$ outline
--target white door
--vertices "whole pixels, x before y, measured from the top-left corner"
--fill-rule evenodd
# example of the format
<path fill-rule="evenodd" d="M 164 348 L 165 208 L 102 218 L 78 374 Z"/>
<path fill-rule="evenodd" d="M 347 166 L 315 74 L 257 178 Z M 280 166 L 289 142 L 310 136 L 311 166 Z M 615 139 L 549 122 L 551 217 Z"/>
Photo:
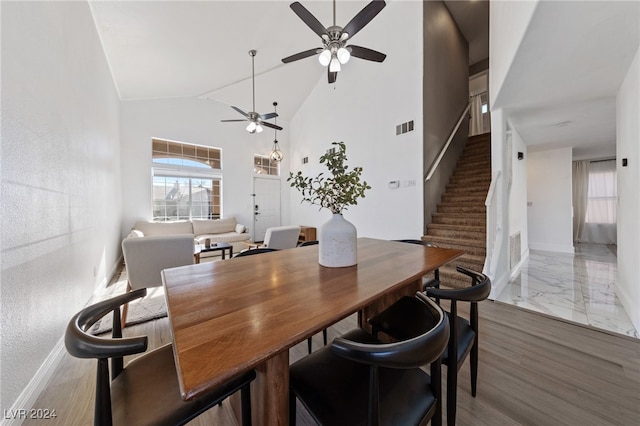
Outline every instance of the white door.
<path fill-rule="evenodd" d="M 254 203 L 253 207 L 254 221 L 254 230 L 253 241 L 263 241 L 267 228 L 271 227 L 280 226 L 281 220 L 280 212 L 281 206 L 280 179 L 255 177 L 254 180 Z"/>

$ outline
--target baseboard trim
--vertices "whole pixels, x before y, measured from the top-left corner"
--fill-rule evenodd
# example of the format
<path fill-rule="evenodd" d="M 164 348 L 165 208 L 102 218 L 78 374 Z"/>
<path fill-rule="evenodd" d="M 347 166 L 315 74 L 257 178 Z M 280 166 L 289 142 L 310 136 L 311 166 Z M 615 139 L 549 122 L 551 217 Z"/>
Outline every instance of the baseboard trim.
<path fill-rule="evenodd" d="M 49 381 L 66 353 L 64 346 L 64 335 L 56 344 L 31 380 L 19 396 L 10 409 L 3 413 L 3 426 L 16 425 L 21 425 L 26 418 L 26 414 L 34 405 L 40 394 L 46 387 Z"/>
<path fill-rule="evenodd" d="M 529 241 L 529 249 L 534 250 L 552 252 L 556 252 L 570 254 L 572 255 L 575 254 L 575 249 L 572 245 L 568 246 L 562 245 L 541 243 L 537 243 Z"/>
<path fill-rule="evenodd" d="M 25 419 L 26 414 L 34 405 L 40 395 L 48 384 L 58 366 L 66 354 L 63 335 L 50 352 L 28 384 L 23 390 L 9 410 L 3 411 L 2 426 L 6 426 L 21 425 Z M 87 302 L 87 305 L 93 301 L 96 295 L 103 291 L 112 280 L 118 271 L 123 259 L 122 254 L 111 269 L 109 275 L 102 280 L 96 287 L 93 294 Z"/>
<path fill-rule="evenodd" d="M 501 277 L 496 278 L 492 280 L 492 286 L 490 294 L 487 299 L 494 300 L 499 295 L 509 282 L 509 275 L 506 271 Z"/>

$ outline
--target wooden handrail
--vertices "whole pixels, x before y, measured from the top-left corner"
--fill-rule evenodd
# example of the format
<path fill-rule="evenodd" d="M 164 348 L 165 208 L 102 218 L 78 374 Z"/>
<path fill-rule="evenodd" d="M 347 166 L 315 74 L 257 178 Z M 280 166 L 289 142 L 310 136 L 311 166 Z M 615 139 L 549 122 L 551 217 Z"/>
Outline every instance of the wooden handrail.
<path fill-rule="evenodd" d="M 463 120 L 468 112 L 470 108 L 470 103 L 467 104 L 460 117 L 456 125 L 452 131 L 449 137 L 430 167 L 424 181 L 430 180 L 447 150 L 458 130 Z"/>

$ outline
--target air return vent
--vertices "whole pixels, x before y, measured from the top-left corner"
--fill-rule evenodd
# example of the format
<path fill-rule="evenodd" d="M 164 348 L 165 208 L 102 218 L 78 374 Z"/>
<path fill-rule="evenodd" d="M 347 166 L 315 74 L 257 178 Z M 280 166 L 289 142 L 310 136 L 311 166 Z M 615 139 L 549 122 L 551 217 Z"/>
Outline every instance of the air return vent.
<path fill-rule="evenodd" d="M 521 234 L 522 233 L 518 232 L 510 237 L 510 270 L 512 270 L 520 263 L 521 259 Z"/>

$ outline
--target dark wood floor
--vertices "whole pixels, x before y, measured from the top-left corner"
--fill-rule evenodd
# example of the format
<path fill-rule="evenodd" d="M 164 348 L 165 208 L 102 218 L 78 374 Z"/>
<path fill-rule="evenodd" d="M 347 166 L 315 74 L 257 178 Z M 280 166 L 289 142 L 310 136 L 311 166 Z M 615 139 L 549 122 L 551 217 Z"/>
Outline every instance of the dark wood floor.
<path fill-rule="evenodd" d="M 595 329 L 558 320 L 508 305 L 487 301 L 480 304 L 481 330 L 478 394 L 474 399 L 470 394 L 468 361 L 459 372 L 458 405 L 457 425 L 640 425 L 640 340 L 606 333 Z M 93 361 L 73 359 L 67 356 L 58 368 L 46 390 L 39 398 L 34 408 L 56 409 L 58 417 L 46 425 L 88 425 L 92 423 L 95 366 Z M 128 335 L 150 335 L 150 347 L 156 347 L 169 341 L 168 320 L 166 318 L 127 328 Z M 221 407 L 215 407 L 190 424 L 194 425 L 236 425 L 235 420 L 231 417 L 229 405 L 226 401 Z M 355 326 L 355 317 L 351 317 L 329 328 L 330 339 Z M 290 357 L 293 362 L 306 354 L 306 341 L 291 349 Z M 298 424 L 313 424 L 304 409 L 298 406 Z M 321 333 L 314 338 L 314 348 L 321 346 Z M 36 422 L 24 422 L 28 426 Z"/>

